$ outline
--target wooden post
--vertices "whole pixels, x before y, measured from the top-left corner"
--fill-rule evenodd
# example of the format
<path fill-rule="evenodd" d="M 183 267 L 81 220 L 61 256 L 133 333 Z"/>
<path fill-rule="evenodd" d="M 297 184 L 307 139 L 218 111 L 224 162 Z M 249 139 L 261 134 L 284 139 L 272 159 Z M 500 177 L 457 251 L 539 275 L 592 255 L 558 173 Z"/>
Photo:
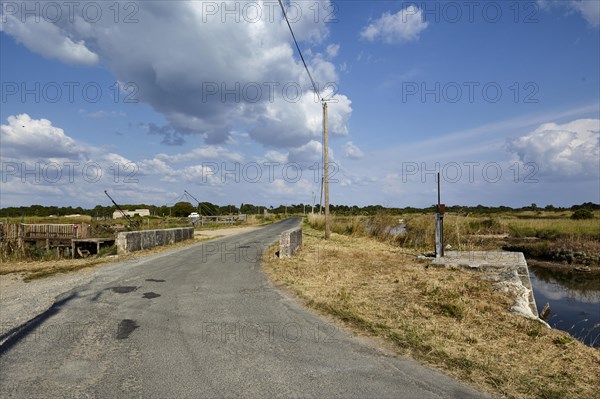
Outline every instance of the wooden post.
<path fill-rule="evenodd" d="M 50 225 L 47 224 L 46 227 L 46 250 L 47 252 L 50 248 Z"/>
<path fill-rule="evenodd" d="M 19 249 L 22 249 L 23 247 L 23 240 L 24 230 L 24 226 L 22 223 L 18 225 L 17 234 L 17 245 Z"/>
<path fill-rule="evenodd" d="M 323 101 L 323 118 L 324 150 L 324 184 L 325 206 L 325 239 L 330 239 L 330 225 L 329 202 L 329 178 L 328 173 L 329 169 L 328 154 L 328 141 L 327 118 L 327 103 Z"/>

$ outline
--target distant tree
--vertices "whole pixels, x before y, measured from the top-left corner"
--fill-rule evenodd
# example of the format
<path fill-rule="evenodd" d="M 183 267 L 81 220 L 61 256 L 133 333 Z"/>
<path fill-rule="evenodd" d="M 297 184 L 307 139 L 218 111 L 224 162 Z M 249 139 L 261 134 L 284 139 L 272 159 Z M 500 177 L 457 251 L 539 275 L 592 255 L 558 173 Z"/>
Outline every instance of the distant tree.
<path fill-rule="evenodd" d="M 209 202 L 201 202 L 200 205 L 201 214 L 203 215 L 214 216 L 218 215 L 219 213 L 218 209 L 219 207 Z"/>
<path fill-rule="evenodd" d="M 579 209 L 598 210 L 600 210 L 600 204 L 596 204 L 591 202 L 586 202 L 580 205 L 573 205 L 571 208 L 571 210 L 575 211 Z"/>
<path fill-rule="evenodd" d="M 172 216 L 179 217 L 186 217 L 191 213 L 196 211 L 196 209 L 191 203 L 187 202 L 179 202 L 172 206 Z"/>
<path fill-rule="evenodd" d="M 587 219 L 591 219 L 594 217 L 593 212 L 588 209 L 578 209 L 571 215 L 571 219 L 578 220 Z"/>
<path fill-rule="evenodd" d="M 258 213 L 258 207 L 251 204 L 243 204 L 241 207 L 241 213 L 246 214 L 254 214 Z"/>
<path fill-rule="evenodd" d="M 221 215 L 225 215 L 234 214 L 239 212 L 239 209 L 234 205 L 228 204 L 230 205 L 225 205 L 218 208 L 220 216 Z"/>
<path fill-rule="evenodd" d="M 165 205 L 164 205 L 157 208 L 157 215 L 160 216 L 168 216 L 169 214 L 169 207 Z"/>

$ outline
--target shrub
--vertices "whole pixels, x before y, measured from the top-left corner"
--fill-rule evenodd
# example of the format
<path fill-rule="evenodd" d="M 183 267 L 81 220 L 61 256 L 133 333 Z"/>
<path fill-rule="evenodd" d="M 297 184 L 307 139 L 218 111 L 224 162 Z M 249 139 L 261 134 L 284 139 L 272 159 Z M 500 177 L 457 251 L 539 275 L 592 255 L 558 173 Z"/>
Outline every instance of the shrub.
<path fill-rule="evenodd" d="M 578 220 L 587 219 L 591 219 L 594 217 L 593 212 L 587 209 L 578 209 L 571 215 L 571 219 Z"/>
<path fill-rule="evenodd" d="M 468 228 L 470 232 L 479 233 L 487 233 L 491 234 L 503 231 L 502 226 L 499 221 L 494 219 L 488 218 L 489 219 L 477 220 L 473 220 L 468 222 Z"/>

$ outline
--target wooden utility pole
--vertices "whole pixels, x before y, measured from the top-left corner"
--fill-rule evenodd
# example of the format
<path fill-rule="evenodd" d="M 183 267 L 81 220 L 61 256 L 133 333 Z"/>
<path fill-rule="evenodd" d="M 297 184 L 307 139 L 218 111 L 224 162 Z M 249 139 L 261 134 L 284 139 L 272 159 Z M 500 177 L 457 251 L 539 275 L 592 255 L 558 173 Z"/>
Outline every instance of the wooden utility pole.
<path fill-rule="evenodd" d="M 324 184 L 325 206 L 325 239 L 330 239 L 330 225 L 329 202 L 329 177 L 328 172 L 329 168 L 328 153 L 328 147 L 327 112 L 327 104 L 324 100 L 323 105 L 323 131 L 324 137 L 323 141 L 324 149 Z"/>

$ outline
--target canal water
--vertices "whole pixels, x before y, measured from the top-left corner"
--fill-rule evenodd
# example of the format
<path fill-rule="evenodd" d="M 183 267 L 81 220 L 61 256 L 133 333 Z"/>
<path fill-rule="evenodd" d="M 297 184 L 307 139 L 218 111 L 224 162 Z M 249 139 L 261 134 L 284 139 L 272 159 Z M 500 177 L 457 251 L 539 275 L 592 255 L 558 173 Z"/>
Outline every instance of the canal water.
<path fill-rule="evenodd" d="M 550 304 L 551 312 L 547 322 L 554 328 L 566 331 L 579 340 L 589 345 L 600 348 L 600 276 L 584 273 L 561 273 L 534 266 L 529 266 L 530 276 L 539 313 L 546 302 Z"/>

